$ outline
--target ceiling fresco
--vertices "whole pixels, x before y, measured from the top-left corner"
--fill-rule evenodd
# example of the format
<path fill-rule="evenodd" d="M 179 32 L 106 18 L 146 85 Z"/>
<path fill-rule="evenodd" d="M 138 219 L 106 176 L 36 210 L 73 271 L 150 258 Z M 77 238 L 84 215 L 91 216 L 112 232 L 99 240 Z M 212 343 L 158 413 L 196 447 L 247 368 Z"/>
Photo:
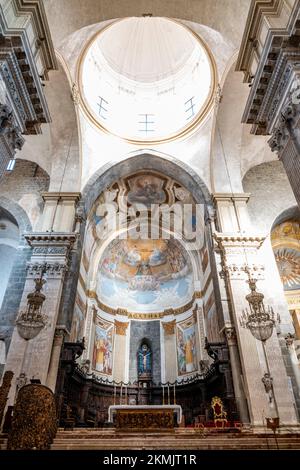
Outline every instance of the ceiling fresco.
<path fill-rule="evenodd" d="M 102 257 L 98 270 L 97 293 L 102 302 L 113 308 L 126 308 L 132 311 L 143 311 L 147 312 L 162 311 L 167 308 L 178 307 L 191 300 L 193 293 L 193 277 L 190 262 L 187 254 L 177 240 L 138 240 L 128 239 L 126 240 L 115 240 L 107 247 Z"/>

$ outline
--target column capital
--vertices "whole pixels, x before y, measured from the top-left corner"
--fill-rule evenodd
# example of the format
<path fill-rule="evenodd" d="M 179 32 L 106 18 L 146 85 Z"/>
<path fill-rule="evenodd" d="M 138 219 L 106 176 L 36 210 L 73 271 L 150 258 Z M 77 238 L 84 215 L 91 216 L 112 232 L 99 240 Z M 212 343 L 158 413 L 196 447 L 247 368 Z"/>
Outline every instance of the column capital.
<path fill-rule="evenodd" d="M 116 334 L 122 336 L 126 336 L 127 329 L 129 324 L 129 322 L 121 322 L 117 320 L 115 320 L 114 325 L 115 323 L 116 333 Z"/>
<path fill-rule="evenodd" d="M 251 194 L 249 193 L 214 193 L 213 196 L 213 200 L 215 203 L 222 202 L 239 201 L 247 203 L 249 201 Z"/>
<path fill-rule="evenodd" d="M 67 200 L 76 202 L 76 203 L 80 200 L 81 196 L 81 192 L 42 192 L 41 195 L 44 201 L 53 201 L 62 200 L 67 201 Z"/>
<path fill-rule="evenodd" d="M 165 335 L 173 335 L 175 332 L 176 320 L 173 320 L 169 322 L 162 322 L 162 324 L 164 331 Z"/>

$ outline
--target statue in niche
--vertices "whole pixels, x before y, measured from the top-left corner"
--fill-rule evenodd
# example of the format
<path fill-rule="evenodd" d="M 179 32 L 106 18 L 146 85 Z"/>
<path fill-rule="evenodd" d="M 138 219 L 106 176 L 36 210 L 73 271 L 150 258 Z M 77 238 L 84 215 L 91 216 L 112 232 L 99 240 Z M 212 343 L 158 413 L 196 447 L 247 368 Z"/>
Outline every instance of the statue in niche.
<path fill-rule="evenodd" d="M 145 343 L 143 343 L 139 349 L 138 352 L 138 374 L 139 376 L 144 375 L 151 375 L 152 369 L 151 359 L 152 353 L 150 347 Z"/>

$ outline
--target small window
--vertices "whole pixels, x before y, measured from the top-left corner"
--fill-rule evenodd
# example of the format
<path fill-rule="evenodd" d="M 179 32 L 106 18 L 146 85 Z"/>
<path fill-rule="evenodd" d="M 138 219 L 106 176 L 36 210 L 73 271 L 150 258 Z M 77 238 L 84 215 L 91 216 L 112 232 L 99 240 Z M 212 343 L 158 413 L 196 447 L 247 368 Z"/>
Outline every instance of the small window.
<path fill-rule="evenodd" d="M 106 119 L 105 113 L 106 114 L 108 112 L 107 105 L 108 107 L 108 103 L 103 97 L 99 96 L 99 98 L 100 102 L 98 103 L 99 111 L 99 116 L 104 119 Z"/>
<path fill-rule="evenodd" d="M 10 159 L 7 166 L 6 170 L 8 171 L 12 171 L 14 168 L 16 160 L 14 159 Z"/>
<path fill-rule="evenodd" d="M 139 130 L 139 132 L 143 132 L 147 134 L 149 132 L 154 132 L 154 127 L 153 129 L 154 121 L 154 117 L 153 119 L 154 114 L 140 114 L 138 115 L 142 118 L 141 119 L 138 123 L 142 126 L 141 127 Z"/>
<path fill-rule="evenodd" d="M 194 97 L 191 98 L 185 102 L 185 111 L 187 114 L 187 120 L 191 119 L 195 114 L 195 110 L 194 109 L 195 105 L 194 101 Z"/>

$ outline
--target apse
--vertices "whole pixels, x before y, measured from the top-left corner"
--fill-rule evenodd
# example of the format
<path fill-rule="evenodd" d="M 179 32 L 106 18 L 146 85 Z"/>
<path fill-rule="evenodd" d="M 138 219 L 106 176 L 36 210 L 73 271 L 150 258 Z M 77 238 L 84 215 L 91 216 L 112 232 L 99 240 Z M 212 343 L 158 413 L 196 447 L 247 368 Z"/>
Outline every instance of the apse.
<path fill-rule="evenodd" d="M 191 301 L 194 291 L 192 270 L 188 255 L 180 243 L 175 239 L 165 240 L 161 239 L 157 240 L 144 240 L 140 239 L 136 240 L 128 238 L 127 240 L 116 240 L 110 243 L 103 254 L 98 268 L 97 293 L 98 297 L 105 304 L 114 309 L 123 308 L 133 312 L 143 312 L 147 313 L 162 312 L 169 308 L 178 308 Z"/>
<path fill-rule="evenodd" d="M 96 35 L 86 48 L 81 64 L 79 80 L 85 108 L 94 121 L 102 130 L 135 142 L 164 140 L 183 134 L 202 119 L 211 103 L 214 86 L 214 71 L 211 57 L 206 46 L 199 36 L 182 24 L 170 19 L 157 17 L 142 17 L 140 18 L 128 18 L 116 21 Z"/>

